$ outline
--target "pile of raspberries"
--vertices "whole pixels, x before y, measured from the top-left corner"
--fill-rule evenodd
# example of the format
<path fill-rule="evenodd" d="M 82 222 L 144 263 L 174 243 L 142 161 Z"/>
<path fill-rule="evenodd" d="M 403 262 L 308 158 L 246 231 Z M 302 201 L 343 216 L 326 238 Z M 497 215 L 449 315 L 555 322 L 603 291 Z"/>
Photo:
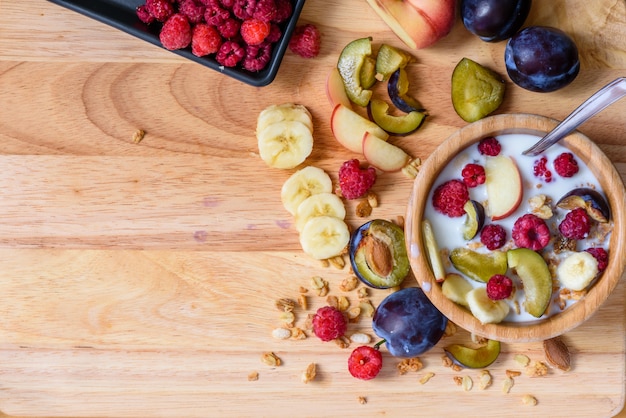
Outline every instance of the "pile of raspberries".
<path fill-rule="evenodd" d="M 291 17 L 293 10 L 292 0 L 147 0 L 144 4 L 138 6 L 136 10 L 138 18 L 145 24 L 162 23 L 159 35 L 160 42 L 167 50 L 175 50 L 190 47 L 193 54 L 199 57 L 211 55 L 223 67 L 240 67 L 251 72 L 258 72 L 265 68 L 270 61 L 273 45 L 281 39 L 282 33 L 280 25 Z M 314 25 L 307 24 L 295 29 L 289 45 L 292 51 L 308 58 L 314 57 L 319 53 L 320 41 L 320 33 Z"/>

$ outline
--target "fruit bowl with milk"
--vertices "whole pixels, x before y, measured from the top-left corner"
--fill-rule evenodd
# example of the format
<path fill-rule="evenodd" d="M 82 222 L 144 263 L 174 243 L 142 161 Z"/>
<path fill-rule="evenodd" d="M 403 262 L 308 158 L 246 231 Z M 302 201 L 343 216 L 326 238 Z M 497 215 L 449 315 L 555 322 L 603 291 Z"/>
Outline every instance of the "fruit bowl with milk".
<path fill-rule="evenodd" d="M 438 309 L 460 327 L 487 338 L 509 342 L 540 341 L 559 335 L 581 324 L 596 312 L 614 289 L 624 271 L 626 254 L 626 194 L 621 177 L 605 154 L 587 137 L 576 131 L 535 157 L 521 154 L 557 125 L 557 121 L 536 115 L 508 114 L 489 117 L 468 125 L 452 135 L 438 147 L 423 165 L 415 181 L 407 210 L 406 241 L 411 266 L 420 286 Z"/>

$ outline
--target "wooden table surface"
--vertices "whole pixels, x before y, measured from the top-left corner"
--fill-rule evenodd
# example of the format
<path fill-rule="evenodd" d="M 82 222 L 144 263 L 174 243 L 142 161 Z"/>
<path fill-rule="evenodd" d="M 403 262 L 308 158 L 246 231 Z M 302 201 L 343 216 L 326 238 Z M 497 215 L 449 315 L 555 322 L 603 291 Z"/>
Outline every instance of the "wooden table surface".
<path fill-rule="evenodd" d="M 273 84 L 255 89 L 52 3 L 32 0 L 2 0 L 0 10 L 0 411 L 7 416 L 45 417 L 370 416 L 613 416 L 623 409 L 625 388 L 625 290 L 623 277 L 614 294 L 590 321 L 565 335 L 573 356 L 573 370 L 566 374 L 553 370 L 545 378 L 517 377 L 509 395 L 501 391 L 506 370 L 524 370 L 513 359 L 522 352 L 534 360 L 544 360 L 540 343 L 505 344 L 500 358 L 490 368 L 494 384 L 484 391 L 477 387 L 477 371 L 454 371 L 441 365 L 441 344 L 421 357 L 425 368 L 400 376 L 395 359 L 384 352 L 385 367 L 378 378 L 365 382 L 351 378 L 345 366 L 350 349 L 316 339 L 278 341 L 270 333 L 282 323 L 274 302 L 279 298 L 298 298 L 300 286 L 308 288 L 308 310 L 296 309 L 296 325 L 304 326 L 306 315 L 327 302 L 311 288 L 310 277 L 319 276 L 330 282 L 330 294 L 340 296 L 339 283 L 351 274 L 348 268 L 325 267 L 302 253 L 291 217 L 281 206 L 280 187 L 293 170 L 269 169 L 258 157 L 254 132 L 257 113 L 270 104 L 294 101 L 309 107 L 315 123 L 315 148 L 307 163 L 325 169 L 335 181 L 340 162 L 357 157 L 336 143 L 329 128 L 330 107 L 324 91 L 325 79 L 344 45 L 355 38 L 371 35 L 375 42 L 403 46 L 364 1 L 308 0 L 299 21 L 317 25 L 323 36 L 321 55 L 309 61 L 288 52 Z M 567 88 L 551 94 L 530 93 L 507 82 L 506 98 L 498 113 L 538 113 L 560 120 L 601 86 L 626 73 L 626 3 L 618 0 L 534 2 L 528 24 L 556 25 L 571 34 L 579 46 L 582 61 L 580 76 Z M 455 113 L 450 102 L 450 77 L 454 65 L 465 56 L 504 74 L 503 43 L 487 44 L 468 34 L 459 20 L 450 35 L 429 49 L 415 52 L 416 62 L 411 65 L 412 87 L 431 115 L 419 132 L 393 141 L 422 160 L 464 123 Z M 579 128 L 594 139 L 626 179 L 626 134 L 623 103 L 619 102 Z M 394 219 L 404 214 L 412 181 L 399 174 L 381 174 L 374 190 L 381 200 L 371 217 Z M 473 377 L 476 386 L 467 393 L 453 382 L 455 375 Z M 300 376 L 310 363 L 317 363 L 317 378 L 305 385 Z M 372 333 L 368 318 L 350 324 L 350 331 Z M 279 367 L 267 366 L 260 357 L 272 351 L 283 361 Z M 354 227 L 365 221 L 354 216 L 355 202 L 348 202 L 348 223 Z M 369 297 L 375 306 L 389 291 L 369 291 Z M 462 329 L 448 340 L 468 341 L 469 335 Z M 539 400 L 536 406 L 522 405 L 526 393 Z M 140 144 L 131 139 L 138 128 L 147 132 Z M 418 383 L 427 372 L 436 374 L 427 384 Z M 347 294 L 356 305 L 357 292 Z M 259 380 L 248 380 L 255 371 Z"/>

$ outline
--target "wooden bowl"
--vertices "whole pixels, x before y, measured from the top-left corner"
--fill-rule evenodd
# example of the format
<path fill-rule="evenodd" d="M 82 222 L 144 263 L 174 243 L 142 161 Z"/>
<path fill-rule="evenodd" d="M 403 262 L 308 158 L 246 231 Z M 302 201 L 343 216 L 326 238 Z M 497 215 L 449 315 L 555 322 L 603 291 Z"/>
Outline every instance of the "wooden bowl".
<path fill-rule="evenodd" d="M 542 136 L 557 125 L 557 121 L 536 115 L 520 114 L 509 114 L 488 117 L 458 130 L 442 143 L 424 163 L 414 183 L 406 214 L 406 241 L 412 270 L 420 286 L 438 309 L 457 325 L 478 335 L 504 342 L 528 342 L 545 340 L 562 334 L 581 324 L 592 316 L 605 301 L 616 286 L 624 271 L 626 256 L 626 194 L 622 180 L 611 161 L 590 139 L 578 132 L 574 132 L 560 142 L 570 149 L 578 158 L 586 163 L 596 177 L 605 193 L 610 204 L 614 226 L 609 245 L 609 260 L 607 268 L 583 298 L 564 310 L 548 317 L 526 322 L 502 322 L 498 324 L 482 324 L 467 309 L 453 302 L 443 295 L 440 284 L 435 280 L 426 255 L 421 229 L 421 224 L 425 211 L 425 205 L 429 203 L 428 195 L 439 174 L 458 152 L 485 137 L 510 133 L 531 134 Z"/>

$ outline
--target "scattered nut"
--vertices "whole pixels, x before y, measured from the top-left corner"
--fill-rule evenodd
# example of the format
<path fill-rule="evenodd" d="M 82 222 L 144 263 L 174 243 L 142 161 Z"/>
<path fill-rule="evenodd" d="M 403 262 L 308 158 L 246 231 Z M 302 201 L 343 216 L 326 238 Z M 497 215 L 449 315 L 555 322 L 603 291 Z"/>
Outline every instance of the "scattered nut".
<path fill-rule="evenodd" d="M 473 386 L 473 382 L 472 378 L 468 375 L 464 375 L 462 381 L 462 387 L 464 391 L 469 391 L 471 390 Z"/>
<path fill-rule="evenodd" d="M 357 205 L 355 210 L 356 216 L 361 218 L 365 218 L 370 216 L 372 212 L 372 208 L 368 200 L 361 200 Z"/>
<path fill-rule="evenodd" d="M 484 390 L 490 386 L 491 386 L 492 382 L 492 377 L 489 371 L 487 370 L 482 370 L 479 374 L 479 386 L 481 390 Z"/>
<path fill-rule="evenodd" d="M 339 289 L 344 292 L 348 292 L 354 290 L 358 285 L 358 278 L 355 276 L 349 276 L 343 280 L 339 286 Z"/>
<path fill-rule="evenodd" d="M 463 382 L 463 377 L 461 376 L 453 376 L 453 380 L 457 386 L 461 386 Z"/>
<path fill-rule="evenodd" d="M 423 368 L 423 364 L 419 357 L 410 358 L 404 359 L 399 363 L 398 362 L 397 368 L 400 374 L 403 375 L 409 372 L 417 372 Z"/>
<path fill-rule="evenodd" d="M 359 396 L 358 398 L 358 402 L 363 405 L 367 403 L 367 399 L 363 396 Z"/>
<path fill-rule="evenodd" d="M 445 367 L 452 367 L 453 363 L 454 364 L 452 360 L 448 357 L 449 356 L 445 354 L 441 356 L 442 364 Z"/>
<path fill-rule="evenodd" d="M 145 135 L 145 131 L 142 129 L 137 129 L 133 134 L 132 139 L 133 143 L 137 144 L 141 142 L 143 139 Z"/>
<path fill-rule="evenodd" d="M 280 339 L 282 340 L 287 339 L 291 337 L 292 333 L 290 329 L 279 327 L 281 328 L 277 328 L 272 331 L 272 336 L 276 339 Z"/>
<path fill-rule="evenodd" d="M 533 406 L 537 405 L 538 402 L 536 398 L 533 396 L 529 394 L 527 394 L 522 397 L 522 403 L 525 405 Z"/>
<path fill-rule="evenodd" d="M 571 367 L 571 361 L 569 349 L 561 337 L 554 337 L 543 342 L 543 346 L 547 362 L 552 366 L 563 371 L 569 371 Z"/>
<path fill-rule="evenodd" d="M 371 192 L 368 192 L 366 197 L 367 201 L 371 207 L 371 208 L 375 208 L 378 207 L 378 198 L 376 194 L 370 191 Z"/>
<path fill-rule="evenodd" d="M 276 353 L 271 352 L 267 352 L 262 355 L 262 362 L 267 365 L 273 367 L 280 366 L 282 362 L 279 357 L 274 354 Z"/>
<path fill-rule="evenodd" d="M 248 376 L 248 381 L 257 381 L 259 377 L 259 373 L 256 371 L 252 371 Z"/>
<path fill-rule="evenodd" d="M 305 371 L 303 373 L 301 377 L 302 378 L 302 382 L 306 384 L 314 379 L 316 375 L 316 364 L 314 363 L 310 363 L 307 367 Z"/>
<path fill-rule="evenodd" d="M 435 373 L 431 372 L 428 372 L 419 379 L 419 383 L 423 385 L 424 384 L 428 382 L 431 378 L 435 376 Z"/>
<path fill-rule="evenodd" d="M 502 391 L 504 394 L 508 394 L 513 386 L 514 386 L 514 381 L 512 377 L 507 377 L 503 382 Z"/>
<path fill-rule="evenodd" d="M 362 345 L 368 344 L 371 342 L 371 338 L 368 334 L 362 333 L 355 333 L 350 336 L 350 340 L 354 343 L 359 344 L 364 344 Z"/>

